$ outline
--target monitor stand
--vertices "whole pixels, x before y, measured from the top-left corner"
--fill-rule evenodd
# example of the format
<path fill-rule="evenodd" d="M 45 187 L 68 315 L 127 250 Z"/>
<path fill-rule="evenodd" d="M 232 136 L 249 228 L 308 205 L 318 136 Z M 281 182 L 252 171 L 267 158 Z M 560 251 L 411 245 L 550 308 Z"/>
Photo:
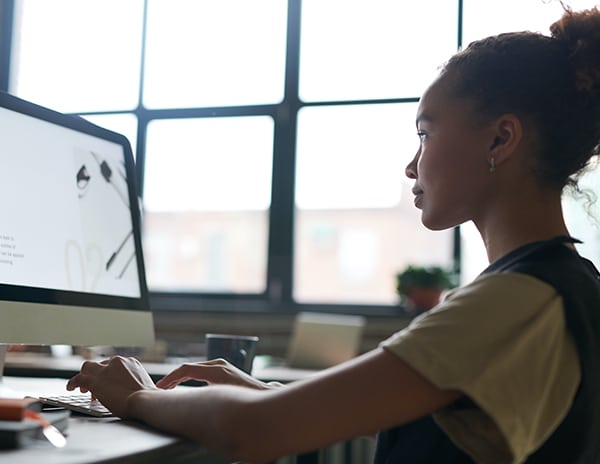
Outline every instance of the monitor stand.
<path fill-rule="evenodd" d="M 6 359 L 6 354 L 8 350 L 8 345 L 0 343 L 0 398 L 23 398 L 23 395 L 15 391 L 5 384 L 3 376 L 5 363 Z"/>

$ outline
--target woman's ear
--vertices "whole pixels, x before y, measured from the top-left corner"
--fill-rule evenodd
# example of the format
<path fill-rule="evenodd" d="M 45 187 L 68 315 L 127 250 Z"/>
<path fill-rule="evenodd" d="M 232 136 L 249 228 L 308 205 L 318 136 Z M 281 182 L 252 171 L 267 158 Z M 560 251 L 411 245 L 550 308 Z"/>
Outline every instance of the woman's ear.
<path fill-rule="evenodd" d="M 521 119 L 517 116 L 513 114 L 504 114 L 495 120 L 491 126 L 491 137 L 488 156 L 490 161 L 495 164 L 496 167 L 500 165 L 513 155 L 520 144 L 523 136 L 523 129 Z"/>

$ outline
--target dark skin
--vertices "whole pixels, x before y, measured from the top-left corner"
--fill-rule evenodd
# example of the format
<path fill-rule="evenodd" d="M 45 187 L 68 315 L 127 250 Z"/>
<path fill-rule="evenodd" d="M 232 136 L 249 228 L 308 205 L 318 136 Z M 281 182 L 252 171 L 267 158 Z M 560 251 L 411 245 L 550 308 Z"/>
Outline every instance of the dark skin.
<path fill-rule="evenodd" d="M 472 220 L 482 237 L 490 263 L 524 244 L 568 234 L 562 213 L 561 191 L 543 186 L 533 175 L 538 136 L 526 121 L 514 114 L 504 114 L 482 124 L 472 101 L 452 97 L 452 75 L 444 75 L 426 93 L 421 100 L 417 115 L 417 130 L 422 136 L 422 145 L 406 169 L 406 175 L 415 181 L 414 190 L 418 191 L 416 204 L 422 211 L 422 221 L 427 227 L 435 230 L 446 229 Z M 493 158 L 494 172 L 488 172 Z"/>
<path fill-rule="evenodd" d="M 77 387 L 90 391 L 118 416 L 140 420 L 161 430 L 190 438 L 203 444 L 214 451 L 232 458 L 255 462 L 268 462 L 278 457 L 306 451 L 340 441 L 347 437 L 374 434 L 377 430 L 413 420 L 450 403 L 460 396 L 459 392 L 439 389 L 395 356 L 381 349 L 377 349 L 352 361 L 328 370 L 313 378 L 295 383 L 283 388 L 257 389 L 252 386 L 222 385 L 185 390 L 160 390 L 137 361 L 131 358 L 116 357 L 101 363 L 86 362 L 78 375 L 69 381 L 68 388 L 73 389 Z M 206 366 L 198 365 L 195 377 L 206 378 Z M 409 401 L 396 401 L 407 397 Z"/>
<path fill-rule="evenodd" d="M 224 363 L 205 363 L 181 366 L 155 385 L 138 361 L 118 357 L 99 363 L 84 363 L 80 373 L 69 381 L 68 388 L 90 391 L 118 416 L 140 420 L 160 430 L 188 437 L 217 452 L 235 459 L 256 462 L 268 462 L 278 457 L 315 449 L 356 436 L 366 435 L 417 419 L 450 404 L 463 395 L 460 391 L 439 388 L 398 357 L 380 347 L 356 359 L 284 388 L 263 384 Z M 454 98 L 450 90 L 451 76 L 443 75 L 423 94 L 417 114 L 417 127 L 421 140 L 420 148 L 406 169 L 406 175 L 414 181 L 415 204 L 422 212 L 422 222 L 431 229 L 445 229 L 472 220 L 482 235 L 490 262 L 524 244 L 568 233 L 562 218 L 559 192 L 550 191 L 541 186 L 531 173 L 531 160 L 535 158 L 535 135 L 516 115 L 506 114 L 482 124 L 470 100 Z M 169 390 L 187 379 L 207 380 L 212 386 L 197 389 Z M 491 173 L 489 167 L 492 159 L 495 169 Z"/>

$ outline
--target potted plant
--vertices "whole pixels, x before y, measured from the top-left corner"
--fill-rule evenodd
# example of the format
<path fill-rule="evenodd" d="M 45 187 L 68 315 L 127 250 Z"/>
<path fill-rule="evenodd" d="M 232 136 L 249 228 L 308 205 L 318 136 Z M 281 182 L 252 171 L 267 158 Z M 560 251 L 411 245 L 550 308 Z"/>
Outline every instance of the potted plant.
<path fill-rule="evenodd" d="M 427 311 L 439 303 L 442 292 L 455 286 L 453 273 L 438 266 L 432 266 L 428 267 L 412 265 L 408 265 L 405 269 L 396 275 L 397 291 L 401 299 L 401 303 L 406 311 L 412 315 Z"/>

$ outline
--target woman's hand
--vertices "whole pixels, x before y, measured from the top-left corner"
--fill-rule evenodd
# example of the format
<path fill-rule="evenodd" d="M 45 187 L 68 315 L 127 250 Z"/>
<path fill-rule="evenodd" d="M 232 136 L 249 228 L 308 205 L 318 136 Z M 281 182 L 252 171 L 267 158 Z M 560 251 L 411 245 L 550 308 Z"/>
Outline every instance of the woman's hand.
<path fill-rule="evenodd" d="M 131 395 L 142 390 L 158 390 L 151 378 L 138 360 L 134 358 L 127 358 L 116 356 L 100 362 L 84 362 L 79 373 L 69 380 L 67 384 L 67 390 L 74 390 L 78 388 L 84 393 L 88 391 L 114 414 L 120 417 L 128 417 L 128 401 Z"/>
<path fill-rule="evenodd" d="M 218 384 L 242 386 L 255 389 L 264 390 L 283 385 L 277 382 L 265 383 L 255 378 L 223 359 L 210 360 L 210 361 L 194 363 L 185 363 L 175 369 L 157 382 L 156 386 L 165 389 L 171 389 L 183 382 L 191 380 L 205 381 L 209 384 Z"/>

